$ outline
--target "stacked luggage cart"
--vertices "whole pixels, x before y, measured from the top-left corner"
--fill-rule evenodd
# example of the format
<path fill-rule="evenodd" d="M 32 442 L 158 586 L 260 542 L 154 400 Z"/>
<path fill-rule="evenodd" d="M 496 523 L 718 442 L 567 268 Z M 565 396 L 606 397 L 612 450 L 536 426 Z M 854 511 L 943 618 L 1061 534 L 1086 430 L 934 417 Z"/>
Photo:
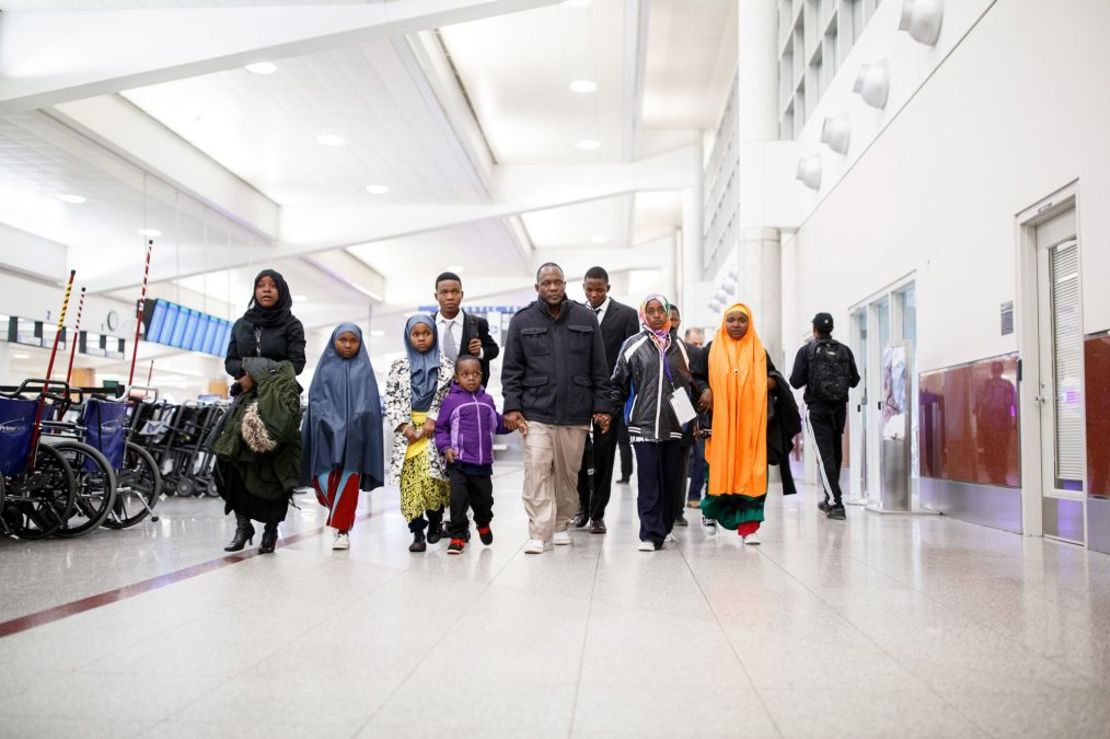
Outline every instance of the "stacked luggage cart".
<path fill-rule="evenodd" d="M 203 438 L 224 413 L 223 404 L 168 404 L 141 388 L 121 399 L 118 389 L 70 387 L 66 382 L 31 379 L 16 387 L 0 387 L 0 534 L 23 539 L 39 539 L 51 536 L 71 538 L 87 534 L 103 526 L 114 530 L 132 527 L 146 519 L 159 520 L 153 511 L 163 494 L 216 495 L 213 479 L 214 457 L 202 447 Z M 35 421 L 40 402 L 46 404 L 40 434 L 37 438 Z"/>

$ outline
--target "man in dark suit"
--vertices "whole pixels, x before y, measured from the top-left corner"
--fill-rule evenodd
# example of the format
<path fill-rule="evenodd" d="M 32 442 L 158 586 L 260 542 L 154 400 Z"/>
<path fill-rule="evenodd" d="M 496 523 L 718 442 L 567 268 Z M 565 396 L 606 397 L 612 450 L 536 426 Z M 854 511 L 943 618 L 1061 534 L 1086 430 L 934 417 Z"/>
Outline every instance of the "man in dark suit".
<path fill-rule="evenodd" d="M 604 433 L 594 424 L 592 447 L 587 445 L 578 479 L 580 508 L 573 522 L 579 529 L 590 523 L 590 533 L 605 534 L 604 514 L 611 492 L 614 458 L 618 435 L 616 426 L 608 433 Z M 640 331 L 640 322 L 637 310 L 613 300 L 609 295 L 609 277 L 605 269 L 595 266 L 586 271 L 583 286 L 587 301 L 586 306 L 596 315 L 600 325 L 608 372 L 612 374 L 623 342 Z M 616 409 L 617 416 L 623 424 L 623 409 Z M 591 486 L 589 470 L 592 466 L 594 472 Z"/>
<path fill-rule="evenodd" d="M 481 366 L 483 386 L 487 386 L 490 375 L 490 361 L 498 356 L 500 348 L 490 335 L 488 320 L 475 315 L 469 315 L 460 309 L 464 295 L 460 276 L 451 272 L 443 272 L 436 278 L 434 295 L 440 310 L 434 315 L 441 350 L 453 361 L 460 355 L 467 354 L 477 357 Z"/>

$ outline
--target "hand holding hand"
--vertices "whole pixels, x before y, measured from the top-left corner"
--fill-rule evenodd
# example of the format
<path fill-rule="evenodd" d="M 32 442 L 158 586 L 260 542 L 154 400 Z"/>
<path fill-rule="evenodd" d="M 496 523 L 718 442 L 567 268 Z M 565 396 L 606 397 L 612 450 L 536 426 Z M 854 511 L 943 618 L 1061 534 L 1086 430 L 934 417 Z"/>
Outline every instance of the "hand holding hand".
<path fill-rule="evenodd" d="M 609 414 L 601 413 L 595 413 L 593 416 L 593 422 L 599 426 L 603 434 L 607 434 L 609 431 L 611 421 L 611 417 Z"/>
<path fill-rule="evenodd" d="M 431 437 L 433 433 L 434 435 L 436 422 L 431 419 L 427 419 L 423 425 L 422 436 Z"/>
<path fill-rule="evenodd" d="M 420 436 L 412 426 L 406 423 L 403 430 L 403 434 L 409 443 L 412 443 L 418 440 Z"/>
<path fill-rule="evenodd" d="M 468 351 L 473 355 L 477 357 L 482 349 L 482 345 L 480 339 L 476 338 L 472 338 L 468 344 Z"/>

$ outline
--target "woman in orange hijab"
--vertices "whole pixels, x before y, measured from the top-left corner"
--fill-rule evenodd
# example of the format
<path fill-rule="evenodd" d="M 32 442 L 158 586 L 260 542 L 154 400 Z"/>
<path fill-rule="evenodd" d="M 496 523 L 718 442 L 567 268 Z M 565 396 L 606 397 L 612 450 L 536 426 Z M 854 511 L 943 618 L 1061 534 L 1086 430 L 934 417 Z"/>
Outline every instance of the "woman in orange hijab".
<path fill-rule="evenodd" d="M 756 330 L 750 309 L 742 303 L 735 303 L 726 309 L 714 340 L 703 349 L 703 359 L 695 370 L 696 385 L 701 394 L 698 407 L 712 411 L 711 434 L 707 440 L 705 456 L 709 469 L 708 495 L 700 502 L 706 526 L 714 533 L 718 524 L 738 532 L 746 544 L 759 544 L 756 532 L 764 518 L 764 505 L 767 489 L 767 423 L 768 391 L 775 386 L 768 374 L 775 369 L 764 348 Z"/>

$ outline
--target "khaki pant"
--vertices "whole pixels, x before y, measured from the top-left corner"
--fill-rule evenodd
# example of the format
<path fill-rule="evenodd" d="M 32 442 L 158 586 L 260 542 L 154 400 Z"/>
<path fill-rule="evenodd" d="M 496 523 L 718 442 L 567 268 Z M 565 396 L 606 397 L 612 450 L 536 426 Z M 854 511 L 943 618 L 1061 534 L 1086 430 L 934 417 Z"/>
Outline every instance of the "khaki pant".
<path fill-rule="evenodd" d="M 588 428 L 551 425 L 528 421 L 528 434 L 524 439 L 524 474 L 523 501 L 529 520 L 530 538 L 549 542 L 556 531 L 565 531 L 578 506 L 577 478 L 582 459 Z"/>

